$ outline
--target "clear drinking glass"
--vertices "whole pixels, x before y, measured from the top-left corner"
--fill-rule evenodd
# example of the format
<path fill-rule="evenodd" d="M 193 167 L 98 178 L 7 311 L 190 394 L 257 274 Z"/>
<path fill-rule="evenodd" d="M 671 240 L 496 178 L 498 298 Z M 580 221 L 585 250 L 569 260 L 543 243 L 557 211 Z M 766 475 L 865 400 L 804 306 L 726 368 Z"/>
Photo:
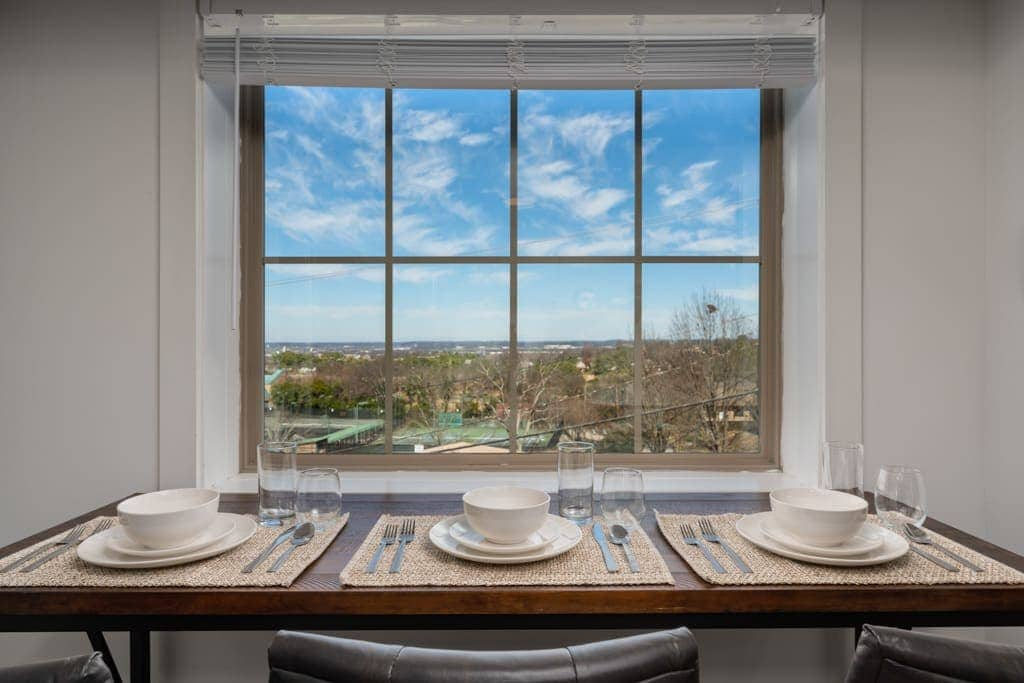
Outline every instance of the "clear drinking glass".
<path fill-rule="evenodd" d="M 821 457 L 820 479 L 819 484 L 821 488 L 843 491 L 864 498 L 863 479 L 863 470 L 864 458 L 863 445 L 855 442 L 830 441 L 823 443 Z"/>
<path fill-rule="evenodd" d="M 299 475 L 296 498 L 297 523 L 312 522 L 317 531 L 323 531 L 327 525 L 333 524 L 340 516 L 342 495 L 341 490 L 341 480 L 338 470 L 333 468 L 313 468 L 302 471 Z"/>
<path fill-rule="evenodd" d="M 564 517 L 579 524 L 586 524 L 593 518 L 593 481 L 594 467 L 593 463 L 594 445 L 586 442 L 566 442 L 558 444 L 558 480 L 559 514 Z"/>
<path fill-rule="evenodd" d="M 259 492 L 259 514 L 260 524 L 267 526 L 281 526 L 285 520 L 295 516 L 295 507 L 297 476 L 297 442 L 266 442 L 259 444 L 257 468 Z"/>
<path fill-rule="evenodd" d="M 877 481 L 875 496 L 875 505 L 877 513 L 885 525 L 902 534 L 902 525 L 907 522 L 920 527 L 926 519 L 926 498 L 922 472 L 917 468 L 898 465 L 883 465 L 880 469 Z"/>
<path fill-rule="evenodd" d="M 622 524 L 629 530 L 639 526 L 645 512 L 643 473 L 639 470 L 629 468 L 613 467 L 604 470 L 601 497 L 601 509 L 606 522 Z"/>

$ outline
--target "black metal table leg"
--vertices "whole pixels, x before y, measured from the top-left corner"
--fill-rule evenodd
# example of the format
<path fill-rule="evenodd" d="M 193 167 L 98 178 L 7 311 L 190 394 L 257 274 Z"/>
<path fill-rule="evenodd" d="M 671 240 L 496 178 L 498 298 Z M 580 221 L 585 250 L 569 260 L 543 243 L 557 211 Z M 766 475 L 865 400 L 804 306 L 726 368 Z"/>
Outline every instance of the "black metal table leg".
<path fill-rule="evenodd" d="M 112 677 L 114 683 L 123 683 L 104 635 L 101 631 L 87 631 L 87 635 L 93 650 L 101 653 L 104 661 L 111 673 Z"/>
<path fill-rule="evenodd" d="M 150 683 L 150 630 L 130 630 L 130 677 L 131 683 Z"/>

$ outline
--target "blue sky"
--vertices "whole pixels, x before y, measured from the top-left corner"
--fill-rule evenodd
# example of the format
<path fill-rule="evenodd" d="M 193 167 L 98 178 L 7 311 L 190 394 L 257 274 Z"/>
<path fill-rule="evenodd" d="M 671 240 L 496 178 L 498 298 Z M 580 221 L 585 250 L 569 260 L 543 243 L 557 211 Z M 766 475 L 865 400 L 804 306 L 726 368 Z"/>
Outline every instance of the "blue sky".
<path fill-rule="evenodd" d="M 384 94 L 378 89 L 267 87 L 266 106 L 266 252 L 268 256 L 379 256 L 384 254 Z M 633 249 L 634 175 L 634 96 L 632 91 L 523 91 L 519 93 L 518 251 L 524 255 L 630 255 Z M 397 256 L 508 255 L 509 95 L 508 91 L 396 91 L 394 95 L 394 243 Z M 644 93 L 644 242 L 646 254 L 749 255 L 757 251 L 758 92 L 754 91 L 652 91 Z M 384 330 L 384 270 L 381 265 L 267 265 L 267 341 L 380 341 Z M 508 325 L 508 265 L 395 265 L 395 340 L 506 340 Z M 630 264 L 520 265 L 519 336 L 524 342 L 551 339 L 622 339 L 632 336 L 633 270 Z M 673 312 L 704 288 L 724 291 L 746 315 L 757 311 L 757 267 L 753 265 L 644 265 L 644 332 L 664 336 Z"/>

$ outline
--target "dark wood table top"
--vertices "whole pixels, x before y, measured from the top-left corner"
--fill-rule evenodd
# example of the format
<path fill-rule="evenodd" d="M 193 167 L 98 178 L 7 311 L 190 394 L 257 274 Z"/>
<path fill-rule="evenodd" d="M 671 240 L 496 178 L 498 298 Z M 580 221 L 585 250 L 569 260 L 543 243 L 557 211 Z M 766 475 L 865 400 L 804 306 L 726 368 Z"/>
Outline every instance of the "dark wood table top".
<path fill-rule="evenodd" d="M 1024 625 L 1024 585 L 870 586 L 713 586 L 702 581 L 676 554 L 657 530 L 653 515 L 647 515 L 643 525 L 672 570 L 676 586 L 598 587 L 340 588 L 338 576 L 380 514 L 454 514 L 461 510 L 460 495 L 345 495 L 344 506 L 351 514 L 348 525 L 319 559 L 289 588 L 134 588 L 0 588 L 0 630 L 75 630 L 86 627 L 129 628 L 143 621 L 152 629 L 362 628 L 459 627 L 501 628 L 505 627 L 638 628 L 683 625 L 712 627 L 851 626 L 866 622 L 900 625 Z M 758 493 L 650 494 L 648 505 L 666 513 L 750 513 L 768 509 L 767 495 Z M 1017 569 L 1024 570 L 1024 557 L 931 519 L 927 527 Z M 0 557 L 100 514 L 116 514 L 113 503 L 1 549 Z M 255 512 L 255 495 L 223 494 L 221 511 Z"/>

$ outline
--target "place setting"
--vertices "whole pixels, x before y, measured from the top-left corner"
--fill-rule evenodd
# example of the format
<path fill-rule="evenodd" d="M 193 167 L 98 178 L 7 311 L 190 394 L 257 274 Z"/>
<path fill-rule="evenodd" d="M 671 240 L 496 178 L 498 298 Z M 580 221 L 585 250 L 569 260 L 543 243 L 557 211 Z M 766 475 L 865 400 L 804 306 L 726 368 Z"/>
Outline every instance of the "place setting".
<path fill-rule="evenodd" d="M 860 444 L 828 442 L 822 448 L 822 471 L 818 487 L 795 487 L 770 491 L 770 510 L 751 514 L 692 515 L 658 514 L 659 529 L 671 545 L 706 582 L 723 585 L 788 584 L 903 584 L 1024 583 L 1024 574 L 922 527 L 927 517 L 923 476 L 919 469 L 901 465 L 881 466 L 873 499 L 877 514 L 869 514 L 869 503 L 863 492 L 863 448 Z"/>
<path fill-rule="evenodd" d="M 342 586 L 593 585 L 673 583 L 664 561 L 638 523 L 643 514 L 642 474 L 636 470 L 625 470 L 638 477 L 623 477 L 619 467 L 604 471 L 604 518 L 594 518 L 593 444 L 574 442 L 558 445 L 559 514 L 551 514 L 551 496 L 543 490 L 516 486 L 488 486 L 467 491 L 462 498 L 462 513 L 449 516 L 381 516 L 339 578 Z"/>
<path fill-rule="evenodd" d="M 328 547 L 347 522 L 348 514 L 341 514 L 340 478 L 336 469 L 320 468 L 298 471 L 295 460 L 295 443 L 260 444 L 260 495 L 257 515 L 220 512 L 220 492 L 214 489 L 188 488 L 157 491 L 129 497 L 116 505 L 116 517 L 98 517 L 0 560 L 0 586 L 287 586 Z"/>

